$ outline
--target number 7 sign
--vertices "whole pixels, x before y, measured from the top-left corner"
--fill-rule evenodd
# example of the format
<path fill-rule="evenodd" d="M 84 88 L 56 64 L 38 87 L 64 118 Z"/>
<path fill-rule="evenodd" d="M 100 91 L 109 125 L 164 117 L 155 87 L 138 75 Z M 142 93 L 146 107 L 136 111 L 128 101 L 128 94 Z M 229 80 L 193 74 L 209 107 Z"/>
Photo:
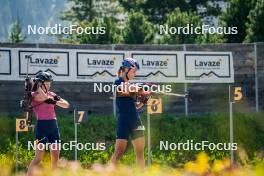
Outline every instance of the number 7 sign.
<path fill-rule="evenodd" d="M 75 119 L 75 123 L 79 124 L 82 123 L 86 118 L 87 120 L 87 115 L 86 111 L 77 111 L 77 113 L 78 117 Z"/>

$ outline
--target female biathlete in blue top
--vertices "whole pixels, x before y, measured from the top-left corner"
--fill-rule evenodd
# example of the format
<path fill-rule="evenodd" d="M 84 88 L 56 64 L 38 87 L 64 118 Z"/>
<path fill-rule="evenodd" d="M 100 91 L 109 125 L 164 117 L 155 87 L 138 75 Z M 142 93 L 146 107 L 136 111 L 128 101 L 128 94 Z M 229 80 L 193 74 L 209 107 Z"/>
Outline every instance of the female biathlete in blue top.
<path fill-rule="evenodd" d="M 144 153 L 145 140 L 144 137 L 144 127 L 141 122 L 138 111 L 144 104 L 143 102 L 137 103 L 134 95 L 138 96 L 143 95 L 150 94 L 150 92 L 142 91 L 142 89 L 134 84 L 130 84 L 129 81 L 135 77 L 136 73 L 139 68 L 139 66 L 135 59 L 130 58 L 126 58 L 123 62 L 118 72 L 118 77 L 113 84 L 116 86 L 115 91 L 115 102 L 118 122 L 117 120 L 117 130 L 116 137 L 115 150 L 111 160 L 112 164 L 116 164 L 123 154 L 127 146 L 128 141 L 129 137 L 131 137 L 134 150 L 136 154 L 136 159 L 137 163 L 141 168 L 145 168 Z"/>

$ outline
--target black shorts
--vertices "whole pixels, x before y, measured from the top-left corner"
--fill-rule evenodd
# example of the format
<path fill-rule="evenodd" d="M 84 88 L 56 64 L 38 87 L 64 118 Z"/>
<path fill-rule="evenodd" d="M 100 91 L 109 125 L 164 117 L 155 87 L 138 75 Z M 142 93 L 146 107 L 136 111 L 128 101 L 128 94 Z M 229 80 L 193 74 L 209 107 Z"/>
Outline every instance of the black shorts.
<path fill-rule="evenodd" d="M 128 140 L 130 135 L 131 139 L 133 140 L 144 136 L 144 127 L 141 122 L 140 118 L 136 118 L 138 119 L 132 121 L 128 121 L 125 119 L 120 119 L 119 117 L 117 124 L 117 130 L 116 139 L 124 139 Z"/>
<path fill-rule="evenodd" d="M 39 120 L 37 121 L 36 130 L 36 139 L 38 143 L 41 143 L 46 144 L 47 142 L 52 143 L 59 143 L 60 141 L 60 135 L 58 126 L 57 121 L 57 120 L 53 119 L 55 120 Z"/>

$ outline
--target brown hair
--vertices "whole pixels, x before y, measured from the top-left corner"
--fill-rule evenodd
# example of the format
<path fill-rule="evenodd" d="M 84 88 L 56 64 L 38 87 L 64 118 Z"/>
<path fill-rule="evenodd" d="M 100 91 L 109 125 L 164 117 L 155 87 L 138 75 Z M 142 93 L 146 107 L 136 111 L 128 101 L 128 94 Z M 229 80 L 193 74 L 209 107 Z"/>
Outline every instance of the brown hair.
<path fill-rule="evenodd" d="M 117 77 L 121 77 L 122 75 L 125 71 L 126 67 L 121 66 L 117 72 Z"/>

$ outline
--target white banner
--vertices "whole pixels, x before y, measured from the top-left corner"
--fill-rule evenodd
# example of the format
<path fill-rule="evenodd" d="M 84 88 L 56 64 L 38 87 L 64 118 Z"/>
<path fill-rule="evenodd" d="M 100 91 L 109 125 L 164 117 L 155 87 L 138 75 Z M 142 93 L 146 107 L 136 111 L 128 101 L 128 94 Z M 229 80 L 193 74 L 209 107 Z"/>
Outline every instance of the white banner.
<path fill-rule="evenodd" d="M 9 50 L 4 50 L 4 49 L 2 50 L 1 48 L 0 53 L 0 75 L 11 75 L 11 51 Z"/>
<path fill-rule="evenodd" d="M 68 52 L 50 51 L 37 51 L 19 50 L 19 75 L 26 75 L 27 73 L 30 75 L 34 75 L 40 71 L 48 71 L 52 73 L 57 76 L 69 76 L 69 54 Z"/>
<path fill-rule="evenodd" d="M 233 79 L 233 65 L 232 54 L 230 53 L 221 53 L 223 54 L 217 53 L 186 53 L 184 55 L 185 79 L 187 80 L 191 80 L 195 82 L 215 82 L 216 80 L 220 82 L 228 82 Z M 232 69 L 231 71 L 231 67 L 232 65 Z M 232 75 L 231 73 L 232 70 Z"/>
<path fill-rule="evenodd" d="M 48 71 L 53 75 L 55 81 L 86 82 L 113 82 L 116 78 L 116 73 L 120 67 L 123 60 L 127 57 L 131 57 L 136 58 L 140 66 L 140 69 L 135 77 L 135 81 L 140 82 L 181 83 L 234 83 L 233 57 L 231 52 L 199 52 L 179 51 L 175 52 L 169 51 L 123 51 L 101 50 L 66 49 L 24 48 L 0 48 L 0 80 L 22 80 L 27 74 L 32 76 L 41 71 Z"/>
<path fill-rule="evenodd" d="M 161 54 L 163 53 L 155 54 L 149 54 L 133 53 L 132 52 L 131 57 L 137 60 L 140 66 L 140 70 L 137 73 L 136 79 L 144 79 L 145 77 L 146 81 L 152 77 L 154 82 L 158 77 L 163 77 L 166 79 L 168 78 L 169 80 L 173 78 L 176 79 L 178 78 L 178 61 L 177 54 L 165 54 L 167 53 Z"/>
<path fill-rule="evenodd" d="M 122 62 L 125 58 L 124 53 L 104 52 L 77 52 L 77 79 L 82 79 L 99 80 L 105 82 L 109 81 L 110 80 L 114 77 L 116 76 L 117 69 L 121 66 Z"/>

